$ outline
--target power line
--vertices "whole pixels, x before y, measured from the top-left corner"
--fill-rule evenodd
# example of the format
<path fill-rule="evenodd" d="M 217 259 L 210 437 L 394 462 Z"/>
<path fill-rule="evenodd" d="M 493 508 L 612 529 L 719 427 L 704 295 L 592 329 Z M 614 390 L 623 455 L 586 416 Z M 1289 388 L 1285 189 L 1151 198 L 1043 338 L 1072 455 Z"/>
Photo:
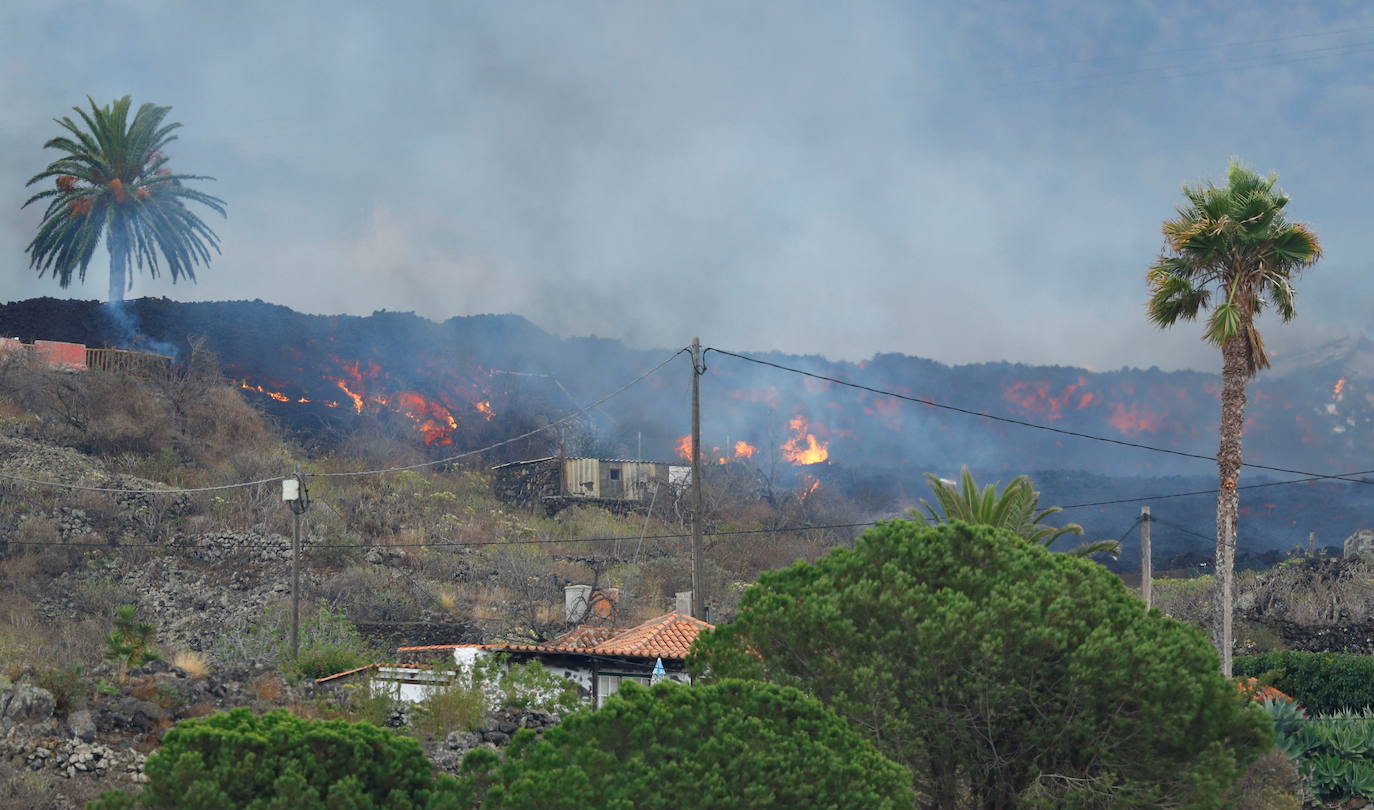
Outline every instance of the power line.
<path fill-rule="evenodd" d="M 1116 499 L 1094 502 L 1061 506 L 1061 510 L 1143 502 L 1201 495 L 1210 495 L 1220 493 L 1218 488 L 1158 495 Z M 1237 491 L 1315 482 L 1328 479 L 1324 476 L 1318 476 L 1280 481 L 1236 486 Z M 1355 476 L 1374 475 L 1374 470 L 1365 470 L 1343 474 L 1338 480 L 1349 480 L 1346 476 Z"/>
<path fill-rule="evenodd" d="M 1374 31 L 1374 26 L 1367 25 L 1324 31 L 1308 32 L 1261 39 L 1211 44 L 1207 45 L 1144 51 L 1122 56 L 1106 56 L 1009 67 L 995 68 L 991 70 L 1023 73 L 1027 71 L 1108 62 L 1121 62 L 1158 56 L 1220 50 L 1236 47 L 1245 47 L 1250 48 L 1256 45 L 1278 43 L 1301 39 L 1306 39 Z"/>
<path fill-rule="evenodd" d="M 1169 64 L 1144 66 L 1130 70 L 1073 76 L 1047 76 L 1001 83 L 996 87 L 1011 90 L 1028 90 L 1083 89 L 1128 84 L 1160 79 L 1186 78 L 1193 76 L 1214 74 L 1225 69 L 1241 69 L 1259 67 L 1278 67 L 1343 55 L 1365 53 L 1374 48 L 1368 41 L 1294 51 L 1286 54 L 1263 56 L 1246 56 L 1239 59 L 1223 59 L 1210 62 Z"/>
<path fill-rule="evenodd" d="M 479 449 L 467 451 L 448 457 L 410 465 L 374 470 L 319 473 L 305 473 L 305 477 L 341 477 L 375 475 L 411 470 L 444 464 L 490 451 L 528 438 L 577 418 L 627 390 L 659 370 L 681 354 L 688 350 L 684 347 L 633 380 L 590 404 L 555 421 L 517 436 L 503 440 Z M 202 487 L 153 489 L 116 488 L 91 486 L 36 479 L 4 473 L 0 473 L 0 478 L 36 486 L 113 494 L 148 494 L 161 495 L 198 493 L 227 490 L 276 483 L 284 480 L 285 476 Z"/>
<path fill-rule="evenodd" d="M 449 541 L 402 543 L 305 543 L 305 550 L 326 549 L 445 548 L 522 545 L 553 545 L 571 543 L 588 543 L 683 539 L 692 537 L 690 531 L 652 535 L 629 535 L 573 538 L 551 538 L 516 540 L 478 541 Z M 56 546 L 78 548 L 86 547 L 108 549 L 160 548 L 170 550 L 231 550 L 268 548 L 261 544 L 216 544 L 114 543 L 9 540 L 0 542 L 23 546 Z M 703 536 L 728 536 L 794 533 L 812 531 L 863 528 L 874 526 L 880 521 L 859 522 L 759 529 L 704 531 Z"/>
<path fill-rule="evenodd" d="M 1169 521 L 1161 519 L 1157 517 L 1153 517 L 1151 521 L 1211 543 L 1216 543 L 1216 538 L 1195 531 L 1191 529 Z"/>
<path fill-rule="evenodd" d="M 926 398 L 910 396 L 796 368 L 713 347 L 706 350 L 749 362 L 867 392 L 985 419 L 1054 433 L 1062 435 L 1188 458 L 1213 462 L 1217 461 L 1216 457 L 1155 446 L 1065 429 L 945 404 Z M 1242 466 L 1262 470 L 1309 477 L 1314 480 L 1321 479 L 1341 480 L 1374 486 L 1374 481 L 1337 475 L 1318 474 L 1306 471 L 1248 462 L 1243 462 Z"/>
<path fill-rule="evenodd" d="M 484 453 L 528 438 L 576 419 L 629 389 L 661 369 L 678 356 L 689 351 L 685 346 L 650 369 L 614 391 L 558 420 L 527 432 L 478 449 L 467 451 L 443 458 L 409 465 L 369 470 L 345 472 L 305 473 L 305 477 L 353 477 L 385 474 L 418 469 L 444 464 Z"/>
<path fill-rule="evenodd" d="M 150 489 L 112 488 L 72 484 L 27 478 L 22 476 L 0 473 L 0 478 L 33 485 L 71 490 L 97 492 L 113 494 L 153 494 L 157 495 L 199 493 L 249 487 L 280 482 L 284 478 L 280 476 L 258 480 L 202 487 L 184 488 Z"/>

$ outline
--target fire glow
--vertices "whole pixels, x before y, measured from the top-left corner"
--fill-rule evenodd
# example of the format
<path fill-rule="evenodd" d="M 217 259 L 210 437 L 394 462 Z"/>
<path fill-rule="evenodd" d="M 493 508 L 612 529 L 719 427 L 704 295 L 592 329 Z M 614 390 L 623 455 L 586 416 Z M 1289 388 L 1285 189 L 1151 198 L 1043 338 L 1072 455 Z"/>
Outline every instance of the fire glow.
<path fill-rule="evenodd" d="M 1018 406 L 1025 411 L 1039 415 L 1052 421 L 1061 419 L 1066 409 L 1079 410 L 1089 407 L 1096 398 L 1094 393 L 1080 390 L 1088 383 L 1081 375 L 1076 383 L 1065 386 L 1057 393 L 1051 393 L 1051 383 L 1034 381 L 1019 381 L 1010 383 L 1004 388 L 1003 395 L 1004 399 Z"/>
<path fill-rule="evenodd" d="M 805 417 L 797 415 L 788 422 L 794 436 L 781 446 L 784 459 L 793 465 L 810 465 L 825 462 L 829 458 L 828 445 L 817 440 L 814 434 L 808 431 L 808 425 Z"/>
<path fill-rule="evenodd" d="M 1345 378 L 1339 378 L 1335 384 L 1332 391 L 1332 397 L 1338 399 L 1341 397 L 1346 382 Z"/>
<path fill-rule="evenodd" d="M 458 412 L 465 404 L 485 421 L 491 421 L 496 415 L 488 391 L 474 387 L 475 396 L 451 396 L 442 392 L 436 396 L 426 395 L 414 390 L 384 391 L 392 381 L 376 361 L 347 361 L 334 358 L 339 370 L 337 375 L 326 375 L 323 381 L 342 392 L 347 397 L 343 400 L 357 414 L 390 412 L 412 421 L 425 445 L 450 445 L 459 427 Z M 341 401 L 290 395 L 244 379 L 234 381 L 240 388 L 262 394 L 278 402 L 300 404 L 315 403 L 330 408 L 339 408 Z"/>

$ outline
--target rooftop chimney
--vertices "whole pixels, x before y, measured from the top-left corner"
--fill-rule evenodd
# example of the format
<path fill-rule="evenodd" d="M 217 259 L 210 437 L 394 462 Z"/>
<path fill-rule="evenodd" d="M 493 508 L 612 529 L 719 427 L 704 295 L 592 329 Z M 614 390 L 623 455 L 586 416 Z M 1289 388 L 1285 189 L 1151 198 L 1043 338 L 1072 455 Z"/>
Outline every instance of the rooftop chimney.
<path fill-rule="evenodd" d="M 592 589 L 590 585 L 569 584 L 565 586 L 565 623 L 573 624 L 583 620 L 589 613 Z"/>

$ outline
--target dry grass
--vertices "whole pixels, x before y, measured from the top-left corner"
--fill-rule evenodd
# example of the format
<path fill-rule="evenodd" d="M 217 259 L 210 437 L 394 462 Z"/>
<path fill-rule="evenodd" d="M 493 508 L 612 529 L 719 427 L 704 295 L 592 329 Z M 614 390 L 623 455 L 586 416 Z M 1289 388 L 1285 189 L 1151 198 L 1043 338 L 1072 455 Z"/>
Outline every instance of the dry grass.
<path fill-rule="evenodd" d="M 265 673 L 252 681 L 249 686 L 256 698 L 261 701 L 270 702 L 278 701 L 282 696 L 284 692 L 282 681 L 276 674 Z"/>
<path fill-rule="evenodd" d="M 205 656 L 198 652 L 183 650 L 175 653 L 170 661 L 172 665 L 184 671 L 193 678 L 204 678 L 209 671 L 209 665 Z"/>
<path fill-rule="evenodd" d="M 139 700 L 146 701 L 152 701 L 159 696 L 156 682 L 150 678 L 143 677 L 133 680 L 129 685 L 128 690 L 131 695 Z"/>

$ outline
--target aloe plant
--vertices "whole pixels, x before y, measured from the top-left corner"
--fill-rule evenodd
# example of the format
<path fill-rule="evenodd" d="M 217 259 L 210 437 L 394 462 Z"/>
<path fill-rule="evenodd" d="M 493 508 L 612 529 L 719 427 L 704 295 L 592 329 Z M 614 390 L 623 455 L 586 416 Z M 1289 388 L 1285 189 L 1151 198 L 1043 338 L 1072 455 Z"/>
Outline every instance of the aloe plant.
<path fill-rule="evenodd" d="M 1374 710 L 1367 709 L 1360 711 L 1344 710 L 1311 718 L 1293 701 L 1270 699 L 1260 703 L 1274 722 L 1277 746 L 1294 761 L 1309 790 L 1319 798 L 1329 801 L 1342 801 L 1353 798 L 1374 799 Z"/>

